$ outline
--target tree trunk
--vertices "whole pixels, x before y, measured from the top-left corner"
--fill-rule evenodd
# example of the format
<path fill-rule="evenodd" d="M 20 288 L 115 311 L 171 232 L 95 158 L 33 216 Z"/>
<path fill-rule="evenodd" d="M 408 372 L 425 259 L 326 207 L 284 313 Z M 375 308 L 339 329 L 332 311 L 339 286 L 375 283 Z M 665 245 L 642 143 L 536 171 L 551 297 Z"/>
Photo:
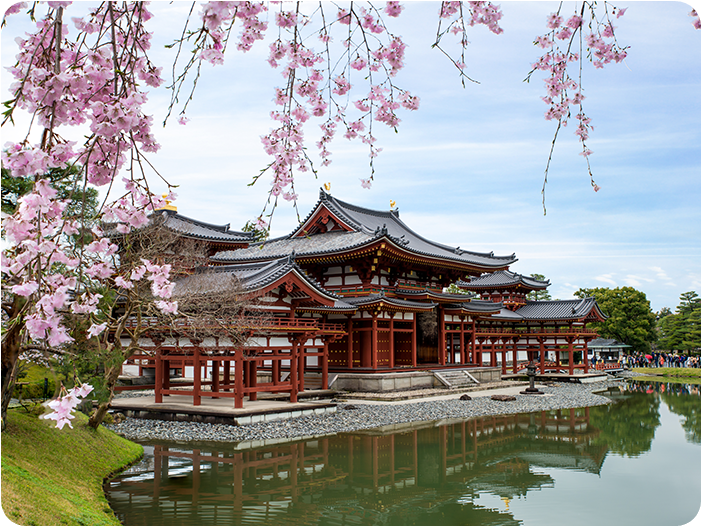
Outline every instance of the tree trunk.
<path fill-rule="evenodd" d="M 5 430 L 7 411 L 12 395 L 16 378 L 16 365 L 21 351 L 22 337 L 21 330 L 24 324 L 16 323 L 11 325 L 5 334 L 2 342 L 1 353 L 2 394 L 1 407 L 2 430 Z M 18 316 L 24 304 L 23 298 L 16 295 L 13 301 L 11 311 L 8 315 L 10 320 Z"/>
<path fill-rule="evenodd" d="M 108 411 L 111 402 L 114 396 L 114 388 L 121 371 L 122 364 L 120 363 L 119 365 L 106 367 L 104 376 L 106 383 L 106 387 L 109 391 L 108 401 L 100 403 L 96 411 L 92 413 L 87 424 L 92 428 L 97 429 L 104 419 L 104 418 Z"/>

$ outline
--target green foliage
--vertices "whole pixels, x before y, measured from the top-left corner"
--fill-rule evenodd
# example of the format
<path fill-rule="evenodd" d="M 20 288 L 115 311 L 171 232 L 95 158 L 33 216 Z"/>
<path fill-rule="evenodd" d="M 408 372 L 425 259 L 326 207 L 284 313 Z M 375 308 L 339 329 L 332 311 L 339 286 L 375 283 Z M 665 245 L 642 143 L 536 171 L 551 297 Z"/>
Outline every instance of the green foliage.
<path fill-rule="evenodd" d="M 455 284 L 450 284 L 445 290 L 446 293 L 453 294 L 460 294 L 468 296 L 472 296 L 472 293 L 466 290 L 460 288 Z"/>
<path fill-rule="evenodd" d="M 659 349 L 694 352 L 699 352 L 701 344 L 701 322 L 702 312 L 700 306 L 700 298 L 695 291 L 681 293 L 680 302 L 673 315 L 668 309 L 668 315 L 659 316 L 657 328 L 659 334 L 658 345 Z"/>
<path fill-rule="evenodd" d="M 629 397 L 615 404 L 603 405 L 590 408 L 590 424 L 602 432 L 594 439 L 594 443 L 607 445 L 612 452 L 629 457 L 635 457 L 650 450 L 656 430 L 660 424 L 660 417 L 658 400 L 645 394 L 634 393 Z"/>
<path fill-rule="evenodd" d="M 644 293 L 631 287 L 612 288 L 581 288 L 573 294 L 578 298 L 594 297 L 600 308 L 608 317 L 606 321 L 601 323 L 591 323 L 590 326 L 597 330 L 601 338 L 611 338 L 632 346 L 631 351 L 650 352 L 651 344 L 656 341 L 656 318 Z"/>
<path fill-rule="evenodd" d="M 685 432 L 686 440 L 691 443 L 701 444 L 702 426 L 700 401 L 699 397 L 695 395 L 674 393 L 669 391 L 661 392 L 661 397 L 668 407 L 670 411 L 681 417 L 681 424 Z"/>
<path fill-rule="evenodd" d="M 51 169 L 43 177 L 49 179 L 57 192 L 57 198 L 70 201 L 65 211 L 65 216 L 79 217 L 83 214 L 87 222 L 96 216 L 98 207 L 98 190 L 92 187 L 84 188 L 80 185 L 81 167 L 73 166 L 67 169 Z M 10 171 L 3 167 L 1 172 L 2 180 L 2 212 L 10 215 L 15 212 L 18 198 L 26 194 L 32 190 L 35 178 L 30 176 L 17 178 L 10 175 Z"/>
<path fill-rule="evenodd" d="M 526 299 L 534 301 L 544 301 L 553 300 L 548 290 L 537 290 L 531 292 L 527 294 Z M 545 281 L 546 279 L 544 275 L 536 273 L 530 275 L 530 277 L 540 281 Z"/>
<path fill-rule="evenodd" d="M 262 241 L 266 239 L 269 234 L 269 230 L 265 229 L 259 228 L 255 222 L 249 221 L 242 227 L 242 232 L 249 232 L 253 233 L 254 241 Z"/>
<path fill-rule="evenodd" d="M 52 423 L 21 411 L 10 410 L 12 416 L 2 434 L 2 509 L 11 521 L 21 525 L 120 525 L 109 507 L 102 488 L 103 479 L 125 466 L 139 459 L 143 451 L 141 446 L 130 442 L 101 427 L 97 431 L 88 427 L 86 417 L 77 412 L 73 422 L 74 430 L 67 427 L 59 431 Z"/>

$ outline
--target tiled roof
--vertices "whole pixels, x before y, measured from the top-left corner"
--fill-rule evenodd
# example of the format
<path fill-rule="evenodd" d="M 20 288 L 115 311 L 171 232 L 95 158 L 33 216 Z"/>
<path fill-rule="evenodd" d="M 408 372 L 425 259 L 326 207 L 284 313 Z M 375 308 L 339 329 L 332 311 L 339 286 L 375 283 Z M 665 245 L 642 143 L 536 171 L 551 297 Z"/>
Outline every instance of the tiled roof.
<path fill-rule="evenodd" d="M 497 302 L 478 300 L 472 300 L 469 302 L 465 302 L 458 304 L 447 304 L 443 307 L 448 310 L 459 309 L 468 313 L 473 313 L 477 314 L 484 313 L 495 313 L 504 310 L 502 302 Z"/>
<path fill-rule="evenodd" d="M 320 235 L 293 238 L 283 237 L 270 240 L 265 242 L 252 244 L 251 247 L 234 250 L 220 251 L 212 258 L 212 262 L 240 261 L 268 259 L 283 257 L 294 252 L 297 257 L 344 251 L 361 246 L 375 238 L 363 232 L 345 232 L 337 231 Z"/>
<path fill-rule="evenodd" d="M 466 302 L 471 299 L 471 295 L 458 293 L 458 294 L 439 292 L 431 291 L 427 289 L 416 290 L 402 289 L 397 289 L 393 292 L 399 296 L 406 298 L 425 298 L 439 301 L 440 302 Z"/>
<path fill-rule="evenodd" d="M 506 267 L 516 261 L 515 255 L 503 256 L 496 256 L 492 253 L 481 253 L 462 250 L 431 241 L 415 233 L 399 219 L 399 211 L 378 211 L 356 206 L 339 200 L 320 189 L 320 200 L 300 226 L 288 236 L 253 245 L 249 248 L 217 253 L 213 258 L 213 262 L 241 261 L 284 256 L 294 251 L 297 256 L 328 254 L 347 251 L 373 242 L 382 238 L 386 238 L 411 253 L 458 262 L 488 269 Z M 350 232 L 332 232 L 315 234 L 308 236 L 300 236 L 303 226 L 321 207 L 325 207 L 354 230 Z"/>
<path fill-rule="evenodd" d="M 531 321 L 573 321 L 580 320 L 586 317 L 593 309 L 604 319 L 607 317 L 602 313 L 593 297 L 582 299 L 561 300 L 543 301 L 527 301 L 527 304 L 513 312 L 506 310 L 495 316 L 495 319 Z"/>
<path fill-rule="evenodd" d="M 206 293 L 202 289 L 202 284 L 210 273 L 214 273 L 220 276 L 228 274 L 238 279 L 243 289 L 247 291 L 257 291 L 265 288 L 291 272 L 296 274 L 312 288 L 318 291 L 320 295 L 336 302 L 341 299 L 336 295 L 326 290 L 315 280 L 304 272 L 290 257 L 270 261 L 203 268 L 194 274 L 177 280 L 174 295 L 185 291 L 189 288 L 198 288 L 198 293 Z M 227 287 L 226 282 L 221 280 L 212 280 L 205 283 L 205 287 L 211 287 L 211 292 L 215 292 L 218 288 Z"/>
<path fill-rule="evenodd" d="M 591 341 L 587 344 L 588 348 L 621 348 L 630 347 L 632 346 L 616 341 L 618 340 L 612 339 L 598 338 Z"/>
<path fill-rule="evenodd" d="M 455 284 L 465 289 L 472 290 L 489 289 L 489 288 L 521 285 L 522 287 L 535 290 L 539 290 L 546 289 L 550 284 L 549 280 L 544 281 L 538 280 L 505 270 L 501 270 L 489 274 L 485 274 L 467 281 L 460 281 Z"/>
<path fill-rule="evenodd" d="M 434 308 L 438 304 L 427 302 L 417 302 L 396 298 L 388 297 L 381 293 L 382 294 L 375 294 L 362 297 L 345 297 L 344 301 L 357 307 L 365 307 L 381 303 L 401 309 L 416 311 L 428 311 Z"/>
<path fill-rule="evenodd" d="M 153 213 L 166 215 L 164 225 L 176 232 L 195 238 L 216 241 L 221 241 L 247 243 L 253 243 L 253 233 L 249 233 L 229 230 L 230 224 L 222 225 L 215 225 L 206 223 L 183 216 L 173 211 L 165 210 L 160 210 Z"/>

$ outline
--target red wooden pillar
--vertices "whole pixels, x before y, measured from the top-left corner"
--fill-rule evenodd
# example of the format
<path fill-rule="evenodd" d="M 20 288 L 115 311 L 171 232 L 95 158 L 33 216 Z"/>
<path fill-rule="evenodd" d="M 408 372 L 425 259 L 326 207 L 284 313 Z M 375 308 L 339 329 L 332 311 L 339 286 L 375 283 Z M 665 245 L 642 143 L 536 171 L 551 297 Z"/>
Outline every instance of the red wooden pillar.
<path fill-rule="evenodd" d="M 439 365 L 446 365 L 446 337 L 444 316 L 442 307 L 438 305 L 437 310 L 438 327 L 439 335 Z"/>
<path fill-rule="evenodd" d="M 220 362 L 216 360 L 212 360 L 211 374 L 212 376 L 211 391 L 216 393 L 220 391 L 219 389 L 220 387 L 219 378 Z M 220 397 L 213 396 L 214 400 Z"/>
<path fill-rule="evenodd" d="M 300 392 L 304 391 L 304 378 L 306 358 L 305 347 L 302 342 L 306 342 L 306 339 L 300 343 L 298 350 L 298 364 L 297 373 L 299 381 L 299 390 Z"/>
<path fill-rule="evenodd" d="M 281 361 L 279 357 L 278 351 L 274 351 L 274 356 L 272 360 L 271 370 L 272 378 L 273 385 L 276 386 L 280 383 L 280 369 Z"/>
<path fill-rule="evenodd" d="M 568 352 L 569 370 L 569 374 L 573 376 L 574 370 L 574 364 L 573 343 L 573 338 L 569 336 L 568 341 Z"/>
<path fill-rule="evenodd" d="M 589 372 L 588 359 L 588 351 L 587 353 L 588 347 L 587 348 L 588 343 L 588 339 L 584 339 L 583 342 L 582 354 L 583 358 L 584 366 L 584 373 L 588 373 Z"/>
<path fill-rule="evenodd" d="M 372 315 L 371 349 L 371 366 L 375 371 L 377 368 L 378 356 L 378 314 L 377 312 Z"/>
<path fill-rule="evenodd" d="M 232 388 L 230 388 L 231 381 L 230 376 L 230 372 L 231 364 L 229 360 L 223 362 L 223 381 L 224 387 L 225 385 L 224 391 L 228 391 Z"/>
<path fill-rule="evenodd" d="M 459 351 L 461 365 L 465 365 L 468 363 L 468 359 L 466 351 L 465 340 L 465 317 L 460 315 L 460 322 L 461 320 L 460 329 L 460 353 Z"/>
<path fill-rule="evenodd" d="M 476 355 L 476 328 L 475 319 L 471 318 L 472 333 L 471 338 L 471 352 L 472 354 L 471 361 L 473 364 L 477 364 Z"/>
<path fill-rule="evenodd" d="M 394 335 L 394 313 L 391 317 L 389 324 L 389 367 L 394 369 L 395 365 L 395 358 Z"/>
<path fill-rule="evenodd" d="M 252 388 L 256 388 L 257 384 L 257 360 L 253 359 L 248 362 L 249 370 L 249 374 L 248 376 L 249 380 L 249 386 Z M 249 391 L 249 401 L 257 401 L 257 391 Z"/>
<path fill-rule="evenodd" d="M 328 342 L 325 338 L 324 342 L 323 355 L 321 358 L 322 364 L 322 389 L 328 389 L 328 352 L 329 354 L 328 346 Z"/>
<path fill-rule="evenodd" d="M 243 348 L 235 350 L 235 371 L 234 392 L 235 408 L 243 408 L 244 387 L 243 376 L 244 361 L 243 360 Z"/>
<path fill-rule="evenodd" d="M 353 368 L 353 321 L 351 315 L 348 315 L 347 324 L 347 368 Z"/>
<path fill-rule="evenodd" d="M 417 366 L 417 313 L 412 313 L 413 320 L 411 344 L 412 350 L 412 366 L 415 367 Z"/>
<path fill-rule="evenodd" d="M 295 403 L 297 402 L 298 387 L 297 372 L 298 345 L 297 341 L 293 341 L 292 346 L 290 360 L 290 378 L 289 378 L 291 385 L 290 398 L 290 402 Z"/>
<path fill-rule="evenodd" d="M 542 375 L 545 373 L 545 357 L 546 353 L 545 344 L 545 337 L 539 337 L 538 340 L 539 344 L 540 356 L 540 371 Z"/>
<path fill-rule="evenodd" d="M 170 360 L 166 357 L 168 357 L 167 351 L 165 355 L 162 349 L 162 368 L 163 390 L 170 390 Z"/>
<path fill-rule="evenodd" d="M 156 351 L 155 358 L 155 403 L 162 403 L 163 401 L 162 397 L 163 397 L 162 391 L 163 387 L 163 370 L 162 351 L 159 346 Z"/>
<path fill-rule="evenodd" d="M 503 375 L 506 374 L 507 370 L 506 357 L 506 344 L 507 342 L 504 338 L 502 341 L 502 358 L 501 371 Z"/>
<path fill-rule="evenodd" d="M 513 344 L 512 348 L 513 352 L 513 373 L 515 374 L 517 373 L 518 365 L 518 345 L 519 337 L 514 337 L 513 340 Z"/>
<path fill-rule="evenodd" d="M 198 407 L 201 403 L 201 392 L 202 394 L 201 385 L 201 363 L 200 350 L 199 346 L 194 346 L 193 363 L 194 370 L 193 373 L 194 380 L 193 391 L 194 392 L 193 399 L 193 405 Z"/>

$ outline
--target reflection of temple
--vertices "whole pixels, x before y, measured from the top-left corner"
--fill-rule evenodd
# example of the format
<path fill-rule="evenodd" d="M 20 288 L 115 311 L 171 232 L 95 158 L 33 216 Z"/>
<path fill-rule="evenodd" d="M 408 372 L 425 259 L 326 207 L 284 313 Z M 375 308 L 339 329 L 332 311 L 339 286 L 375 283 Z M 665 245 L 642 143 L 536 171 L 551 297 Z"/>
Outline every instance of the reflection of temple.
<path fill-rule="evenodd" d="M 112 507 L 125 524 L 212 524 L 215 517 L 219 523 L 308 524 L 420 524 L 437 523 L 429 518 L 440 511 L 446 523 L 478 523 L 515 524 L 510 514 L 474 505 L 473 498 L 481 492 L 490 492 L 509 499 L 554 484 L 544 469 L 555 467 L 599 473 L 606 453 L 606 446 L 594 444 L 598 431 L 589 426 L 589 408 L 504 416 L 496 416 L 432 426 L 391 434 L 382 434 L 371 431 L 320 438 L 316 440 L 236 452 L 211 449 L 187 450 L 180 447 L 154 446 L 152 463 L 128 471 L 111 483 L 108 494 Z"/>
<path fill-rule="evenodd" d="M 182 237 L 206 244 L 201 258 L 210 264 L 199 269 L 182 269 L 176 292 L 199 290 L 197 285 L 212 277 L 202 270 L 214 271 L 222 283 L 234 276 L 248 294 L 259 297 L 269 318 L 264 324 L 250 329 L 253 337 L 243 349 L 222 338 L 193 340 L 183 326 L 183 338 L 164 339 L 161 328 L 152 328 L 149 341 L 141 343 L 150 356 L 140 358 L 155 368 L 156 402 L 173 392 L 168 380 L 170 370 L 187 368 L 193 388 L 177 392 L 192 395 L 195 406 L 203 396 L 233 398 L 235 407 L 242 407 L 244 397 L 254 400 L 259 392 L 285 392 L 293 403 L 301 390 L 328 387 L 330 373 L 387 373 L 423 370 L 498 368 L 497 373 L 517 372 L 527 360 L 537 360 L 539 371 L 588 372 L 588 363 L 576 359 L 584 357 L 588 341 L 598 335 L 585 324 L 605 319 L 593 298 L 556 301 L 529 301 L 527 294 L 547 288 L 550 282 L 524 277 L 507 270 L 516 260 L 515 255 L 499 256 L 446 246 L 421 237 L 400 220 L 398 210 L 378 211 L 347 204 L 320 190 L 320 199 L 310 213 L 288 236 L 256 243 L 251 235 L 183 217 L 172 208 L 156 213 L 168 229 Z M 451 283 L 471 294 L 450 294 L 444 291 Z"/>

